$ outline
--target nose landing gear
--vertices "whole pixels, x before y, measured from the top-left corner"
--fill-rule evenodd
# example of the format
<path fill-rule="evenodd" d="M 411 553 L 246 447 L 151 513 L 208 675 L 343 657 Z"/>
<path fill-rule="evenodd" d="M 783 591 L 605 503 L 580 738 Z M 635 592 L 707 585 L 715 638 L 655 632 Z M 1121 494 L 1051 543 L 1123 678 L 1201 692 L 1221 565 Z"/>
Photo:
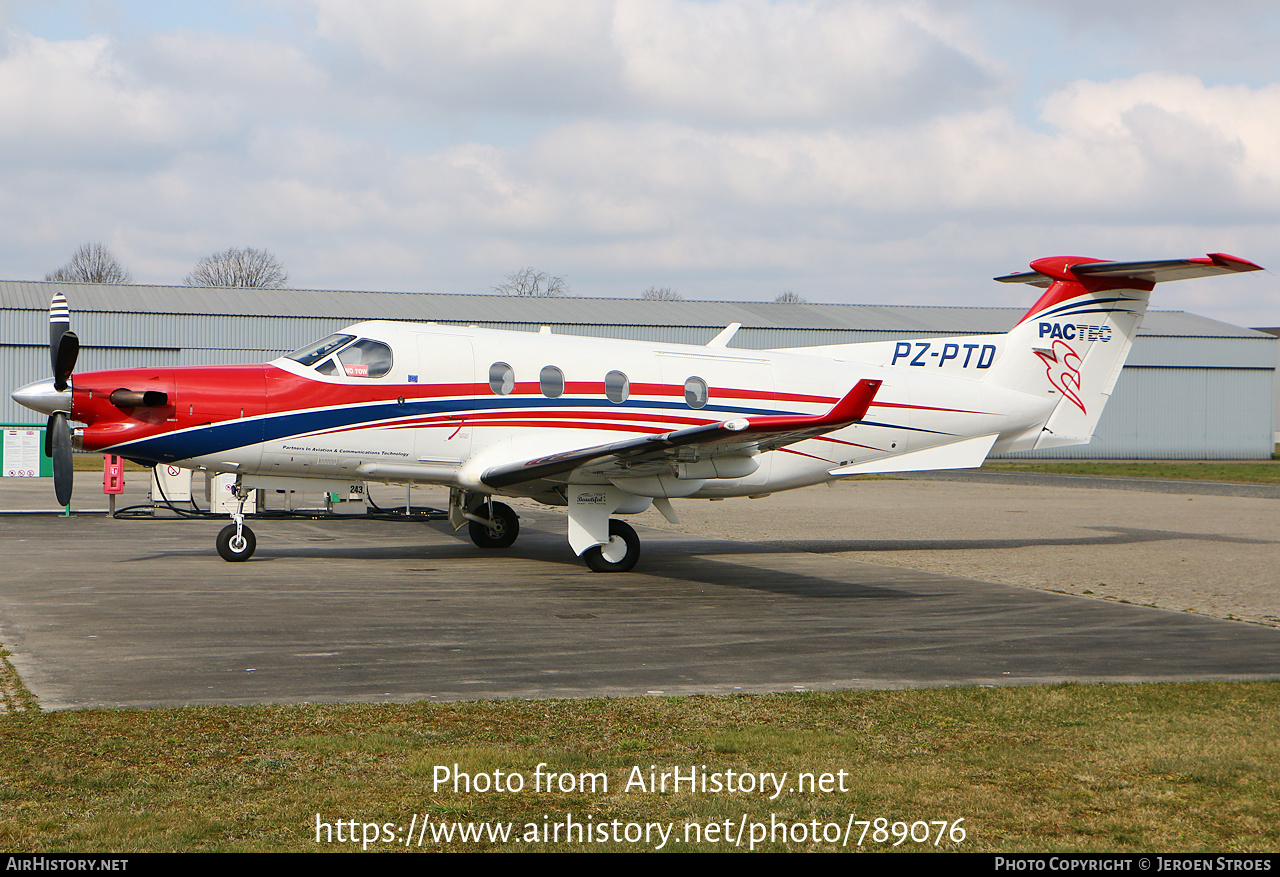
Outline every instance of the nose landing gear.
<path fill-rule="evenodd" d="M 237 499 L 236 511 L 231 515 L 233 522 L 220 531 L 216 540 L 217 551 L 222 558 L 229 562 L 240 562 L 250 559 L 256 548 L 256 538 L 251 529 L 244 525 L 244 504 L 249 494 L 237 480 L 235 491 Z"/>

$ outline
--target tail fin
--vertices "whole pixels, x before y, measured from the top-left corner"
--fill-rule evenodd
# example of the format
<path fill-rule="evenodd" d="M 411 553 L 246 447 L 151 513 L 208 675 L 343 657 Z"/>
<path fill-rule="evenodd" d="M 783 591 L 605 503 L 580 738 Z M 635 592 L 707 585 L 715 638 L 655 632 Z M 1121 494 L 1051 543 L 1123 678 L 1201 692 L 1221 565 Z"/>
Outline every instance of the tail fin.
<path fill-rule="evenodd" d="M 1006 337 L 1002 354 L 983 380 L 1008 388 L 1037 395 L 1047 391 L 1061 395 L 1057 405 L 1037 436 L 1019 440 L 1020 450 L 1040 449 L 1088 442 L 1127 357 L 1146 310 L 1151 291 L 1158 282 L 1218 274 L 1261 270 L 1258 265 L 1224 254 L 1212 254 L 1200 259 L 1122 263 L 1072 257 L 1044 258 L 1030 264 L 1034 271 L 995 278 L 999 282 L 1023 282 L 1048 289 Z"/>

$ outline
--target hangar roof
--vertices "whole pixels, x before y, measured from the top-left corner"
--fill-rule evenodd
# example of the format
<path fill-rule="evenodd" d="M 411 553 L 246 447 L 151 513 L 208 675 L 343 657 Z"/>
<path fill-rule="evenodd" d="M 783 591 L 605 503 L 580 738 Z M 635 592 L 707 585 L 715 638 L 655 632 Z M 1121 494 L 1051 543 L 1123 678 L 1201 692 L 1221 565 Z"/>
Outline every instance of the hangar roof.
<path fill-rule="evenodd" d="M 734 321 L 755 329 L 816 329 L 977 334 L 1007 332 L 1025 312 L 1024 308 L 938 307 L 888 305 L 695 301 L 653 301 L 607 298 L 541 298 L 486 295 L 310 290 L 217 289 L 167 286 L 80 284 L 31 281 L 0 281 L 0 309 L 46 311 L 53 293 L 61 290 L 75 312 L 172 314 L 260 317 L 313 317 L 355 321 L 375 319 L 448 322 L 722 327 Z M 1262 333 L 1186 312 L 1150 310 L 1141 329 L 1141 335 L 1209 337 L 1260 337 Z"/>

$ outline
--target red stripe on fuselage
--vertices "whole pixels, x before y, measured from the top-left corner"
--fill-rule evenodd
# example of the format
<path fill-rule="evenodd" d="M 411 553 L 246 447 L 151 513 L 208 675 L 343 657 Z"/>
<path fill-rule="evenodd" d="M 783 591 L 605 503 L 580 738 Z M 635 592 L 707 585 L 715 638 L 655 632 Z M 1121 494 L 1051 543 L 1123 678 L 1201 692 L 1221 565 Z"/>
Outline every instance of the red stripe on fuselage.
<path fill-rule="evenodd" d="M 584 409 L 576 411 L 550 412 L 543 410 L 504 412 L 486 411 L 404 418 L 343 427 L 309 434 L 319 436 L 376 428 L 392 429 L 445 427 L 456 428 L 462 425 L 481 426 L 494 426 L 496 421 L 504 421 L 504 425 L 510 425 L 509 421 L 521 420 L 516 425 L 532 425 L 535 420 L 543 421 L 559 416 L 566 427 L 571 427 L 576 423 L 588 421 L 612 421 L 612 427 L 624 432 L 632 422 L 669 424 L 668 428 L 658 429 L 657 432 L 666 432 L 684 425 L 699 425 L 720 422 L 714 419 L 640 414 L 620 410 L 616 413 L 607 411 L 598 412 Z M 636 427 L 634 431 L 653 431 L 648 428 Z"/>

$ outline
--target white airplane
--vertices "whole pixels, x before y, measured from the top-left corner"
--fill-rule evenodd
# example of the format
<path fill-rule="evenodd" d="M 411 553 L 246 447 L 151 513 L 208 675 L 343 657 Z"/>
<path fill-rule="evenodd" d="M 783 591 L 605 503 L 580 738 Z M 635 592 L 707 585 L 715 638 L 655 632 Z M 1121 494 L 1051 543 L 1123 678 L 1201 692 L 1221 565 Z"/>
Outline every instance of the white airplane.
<path fill-rule="evenodd" d="M 655 508 L 675 524 L 673 499 L 757 496 L 859 474 L 979 467 L 989 454 L 1088 443 L 1115 383 L 1157 282 L 1261 269 L 1255 264 L 1222 253 L 1200 259 L 1122 263 L 1067 256 L 1037 260 L 1029 272 L 995 278 L 1047 289 L 1010 333 L 756 351 L 728 348 L 736 323 L 703 347 L 397 322 L 362 322 L 270 363 L 244 366 L 149 368 L 72 374 L 79 347 L 61 294 L 51 305 L 51 359 L 55 377 L 14 391 L 13 399 L 50 417 L 47 438 L 59 504 L 71 500 L 71 449 L 120 455 L 132 460 L 234 473 L 241 504 L 217 539 L 218 552 L 228 561 L 248 560 L 257 543 L 244 521 L 243 502 L 252 488 L 346 491 L 367 481 L 449 486 L 449 521 L 482 548 L 507 548 L 519 534 L 517 514 L 494 496 L 518 496 L 567 507 L 569 544 L 595 572 L 629 571 L 640 555 L 635 529 L 612 517 Z"/>

